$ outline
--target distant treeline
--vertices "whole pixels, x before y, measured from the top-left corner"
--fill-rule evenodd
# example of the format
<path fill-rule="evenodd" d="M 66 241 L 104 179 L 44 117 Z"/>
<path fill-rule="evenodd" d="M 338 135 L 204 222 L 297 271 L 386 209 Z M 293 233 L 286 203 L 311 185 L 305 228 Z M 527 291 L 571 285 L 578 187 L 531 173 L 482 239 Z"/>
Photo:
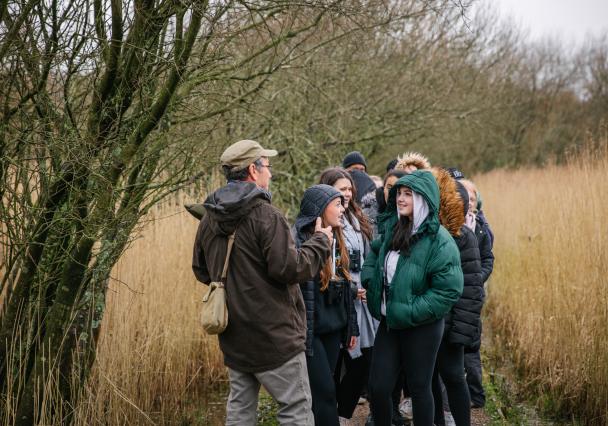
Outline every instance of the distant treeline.
<path fill-rule="evenodd" d="M 344 35 L 332 44 L 320 47 L 315 37 L 305 41 L 316 48 L 314 53 L 293 61 L 270 78 L 237 108 L 214 120 L 212 131 L 208 122 L 193 131 L 192 122 L 177 131 L 186 137 L 205 138 L 205 148 L 216 147 L 217 152 L 228 143 L 246 137 L 259 139 L 282 152 L 278 163 L 275 190 L 286 209 L 293 209 L 303 188 L 312 182 L 324 167 L 338 163 L 345 153 L 357 149 L 367 156 L 373 173 L 382 174 L 388 161 L 406 150 L 420 150 L 435 164 L 460 167 L 469 174 L 498 168 L 562 162 L 568 152 L 583 144 L 598 132 L 608 114 L 608 37 L 604 36 L 588 42 L 574 51 L 568 51 L 557 41 L 529 42 L 516 26 L 499 20 L 491 10 L 479 10 L 475 16 L 462 17 L 462 9 L 448 8 L 441 14 L 414 14 L 407 20 Z M 322 39 L 336 29 L 319 26 L 316 37 Z M 244 92 L 250 87 L 244 82 L 233 95 Z"/>

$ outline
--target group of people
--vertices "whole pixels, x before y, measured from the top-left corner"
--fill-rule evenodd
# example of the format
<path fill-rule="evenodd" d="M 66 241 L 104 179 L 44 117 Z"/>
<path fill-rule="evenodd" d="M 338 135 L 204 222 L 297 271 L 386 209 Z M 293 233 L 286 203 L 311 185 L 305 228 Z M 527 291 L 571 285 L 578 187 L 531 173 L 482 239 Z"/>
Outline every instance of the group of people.
<path fill-rule="evenodd" d="M 277 421 L 285 425 L 337 425 L 351 417 L 362 396 L 369 401 L 371 410 L 367 425 L 404 425 L 407 417 L 417 426 L 445 425 L 444 407 L 448 408 L 456 425 L 469 425 L 471 408 L 485 405 L 479 352 L 481 337 L 481 311 L 485 297 L 484 286 L 493 268 L 493 236 L 481 209 L 481 197 L 472 181 L 466 180 L 460 170 L 434 167 L 419 153 L 407 153 L 389 163 L 383 180 L 367 174 L 366 159 L 358 152 L 347 153 L 341 166 L 323 170 L 317 183 L 305 190 L 293 227 L 273 204 L 269 187 L 272 176 L 271 158 L 279 154 L 251 140 L 241 140 L 226 149 L 220 159 L 227 184 L 209 195 L 199 211 L 200 223 L 194 245 L 193 270 L 198 280 L 205 284 L 220 280 L 230 235 L 235 235 L 225 285 L 229 317 L 227 329 L 218 337 L 230 378 L 226 425 L 255 425 L 259 389 L 261 384 L 278 403 Z"/>

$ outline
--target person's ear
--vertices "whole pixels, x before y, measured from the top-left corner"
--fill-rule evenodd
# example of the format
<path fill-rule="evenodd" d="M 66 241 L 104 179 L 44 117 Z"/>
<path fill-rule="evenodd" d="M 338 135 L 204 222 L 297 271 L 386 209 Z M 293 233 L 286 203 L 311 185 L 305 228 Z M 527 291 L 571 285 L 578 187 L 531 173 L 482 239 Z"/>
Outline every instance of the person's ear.
<path fill-rule="evenodd" d="M 248 172 L 251 177 L 251 178 L 255 180 L 256 176 L 254 173 L 256 171 L 257 171 L 255 164 L 251 163 L 248 168 Z"/>

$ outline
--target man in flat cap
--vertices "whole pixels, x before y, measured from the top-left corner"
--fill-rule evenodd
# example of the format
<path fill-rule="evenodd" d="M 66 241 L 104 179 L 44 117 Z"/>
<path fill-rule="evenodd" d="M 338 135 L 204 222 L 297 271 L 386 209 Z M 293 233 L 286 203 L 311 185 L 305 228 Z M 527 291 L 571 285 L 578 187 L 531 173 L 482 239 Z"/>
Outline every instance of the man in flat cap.
<path fill-rule="evenodd" d="M 199 281 L 206 284 L 220 279 L 227 248 L 228 236 L 235 232 L 234 246 L 230 257 L 226 283 L 228 313 L 228 327 L 218 338 L 230 379 L 230 394 L 228 399 L 226 425 L 255 425 L 260 383 L 279 404 L 278 421 L 286 425 L 313 425 L 311 406 L 312 402 L 306 366 L 305 349 L 306 324 L 304 303 L 298 284 L 313 278 L 328 259 L 333 236 L 329 228 L 322 228 L 319 219 L 312 238 L 296 249 L 288 224 L 283 214 L 271 204 L 269 185 L 272 176 L 270 158 L 277 155 L 277 151 L 265 149 L 256 141 L 242 140 L 227 148 L 221 156 L 222 168 L 228 182 L 206 199 L 194 246 L 193 271 Z"/>

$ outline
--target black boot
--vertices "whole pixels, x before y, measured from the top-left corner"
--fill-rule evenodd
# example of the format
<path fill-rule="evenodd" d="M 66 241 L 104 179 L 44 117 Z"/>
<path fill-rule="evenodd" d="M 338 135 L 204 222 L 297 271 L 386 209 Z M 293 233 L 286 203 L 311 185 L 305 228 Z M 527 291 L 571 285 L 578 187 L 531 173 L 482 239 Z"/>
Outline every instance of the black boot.
<path fill-rule="evenodd" d="M 397 400 L 397 403 L 393 403 L 392 416 L 392 422 L 391 420 L 392 425 L 397 426 L 404 426 L 406 425 L 406 421 L 404 417 L 402 415 L 399 410 L 399 403 Z"/>

